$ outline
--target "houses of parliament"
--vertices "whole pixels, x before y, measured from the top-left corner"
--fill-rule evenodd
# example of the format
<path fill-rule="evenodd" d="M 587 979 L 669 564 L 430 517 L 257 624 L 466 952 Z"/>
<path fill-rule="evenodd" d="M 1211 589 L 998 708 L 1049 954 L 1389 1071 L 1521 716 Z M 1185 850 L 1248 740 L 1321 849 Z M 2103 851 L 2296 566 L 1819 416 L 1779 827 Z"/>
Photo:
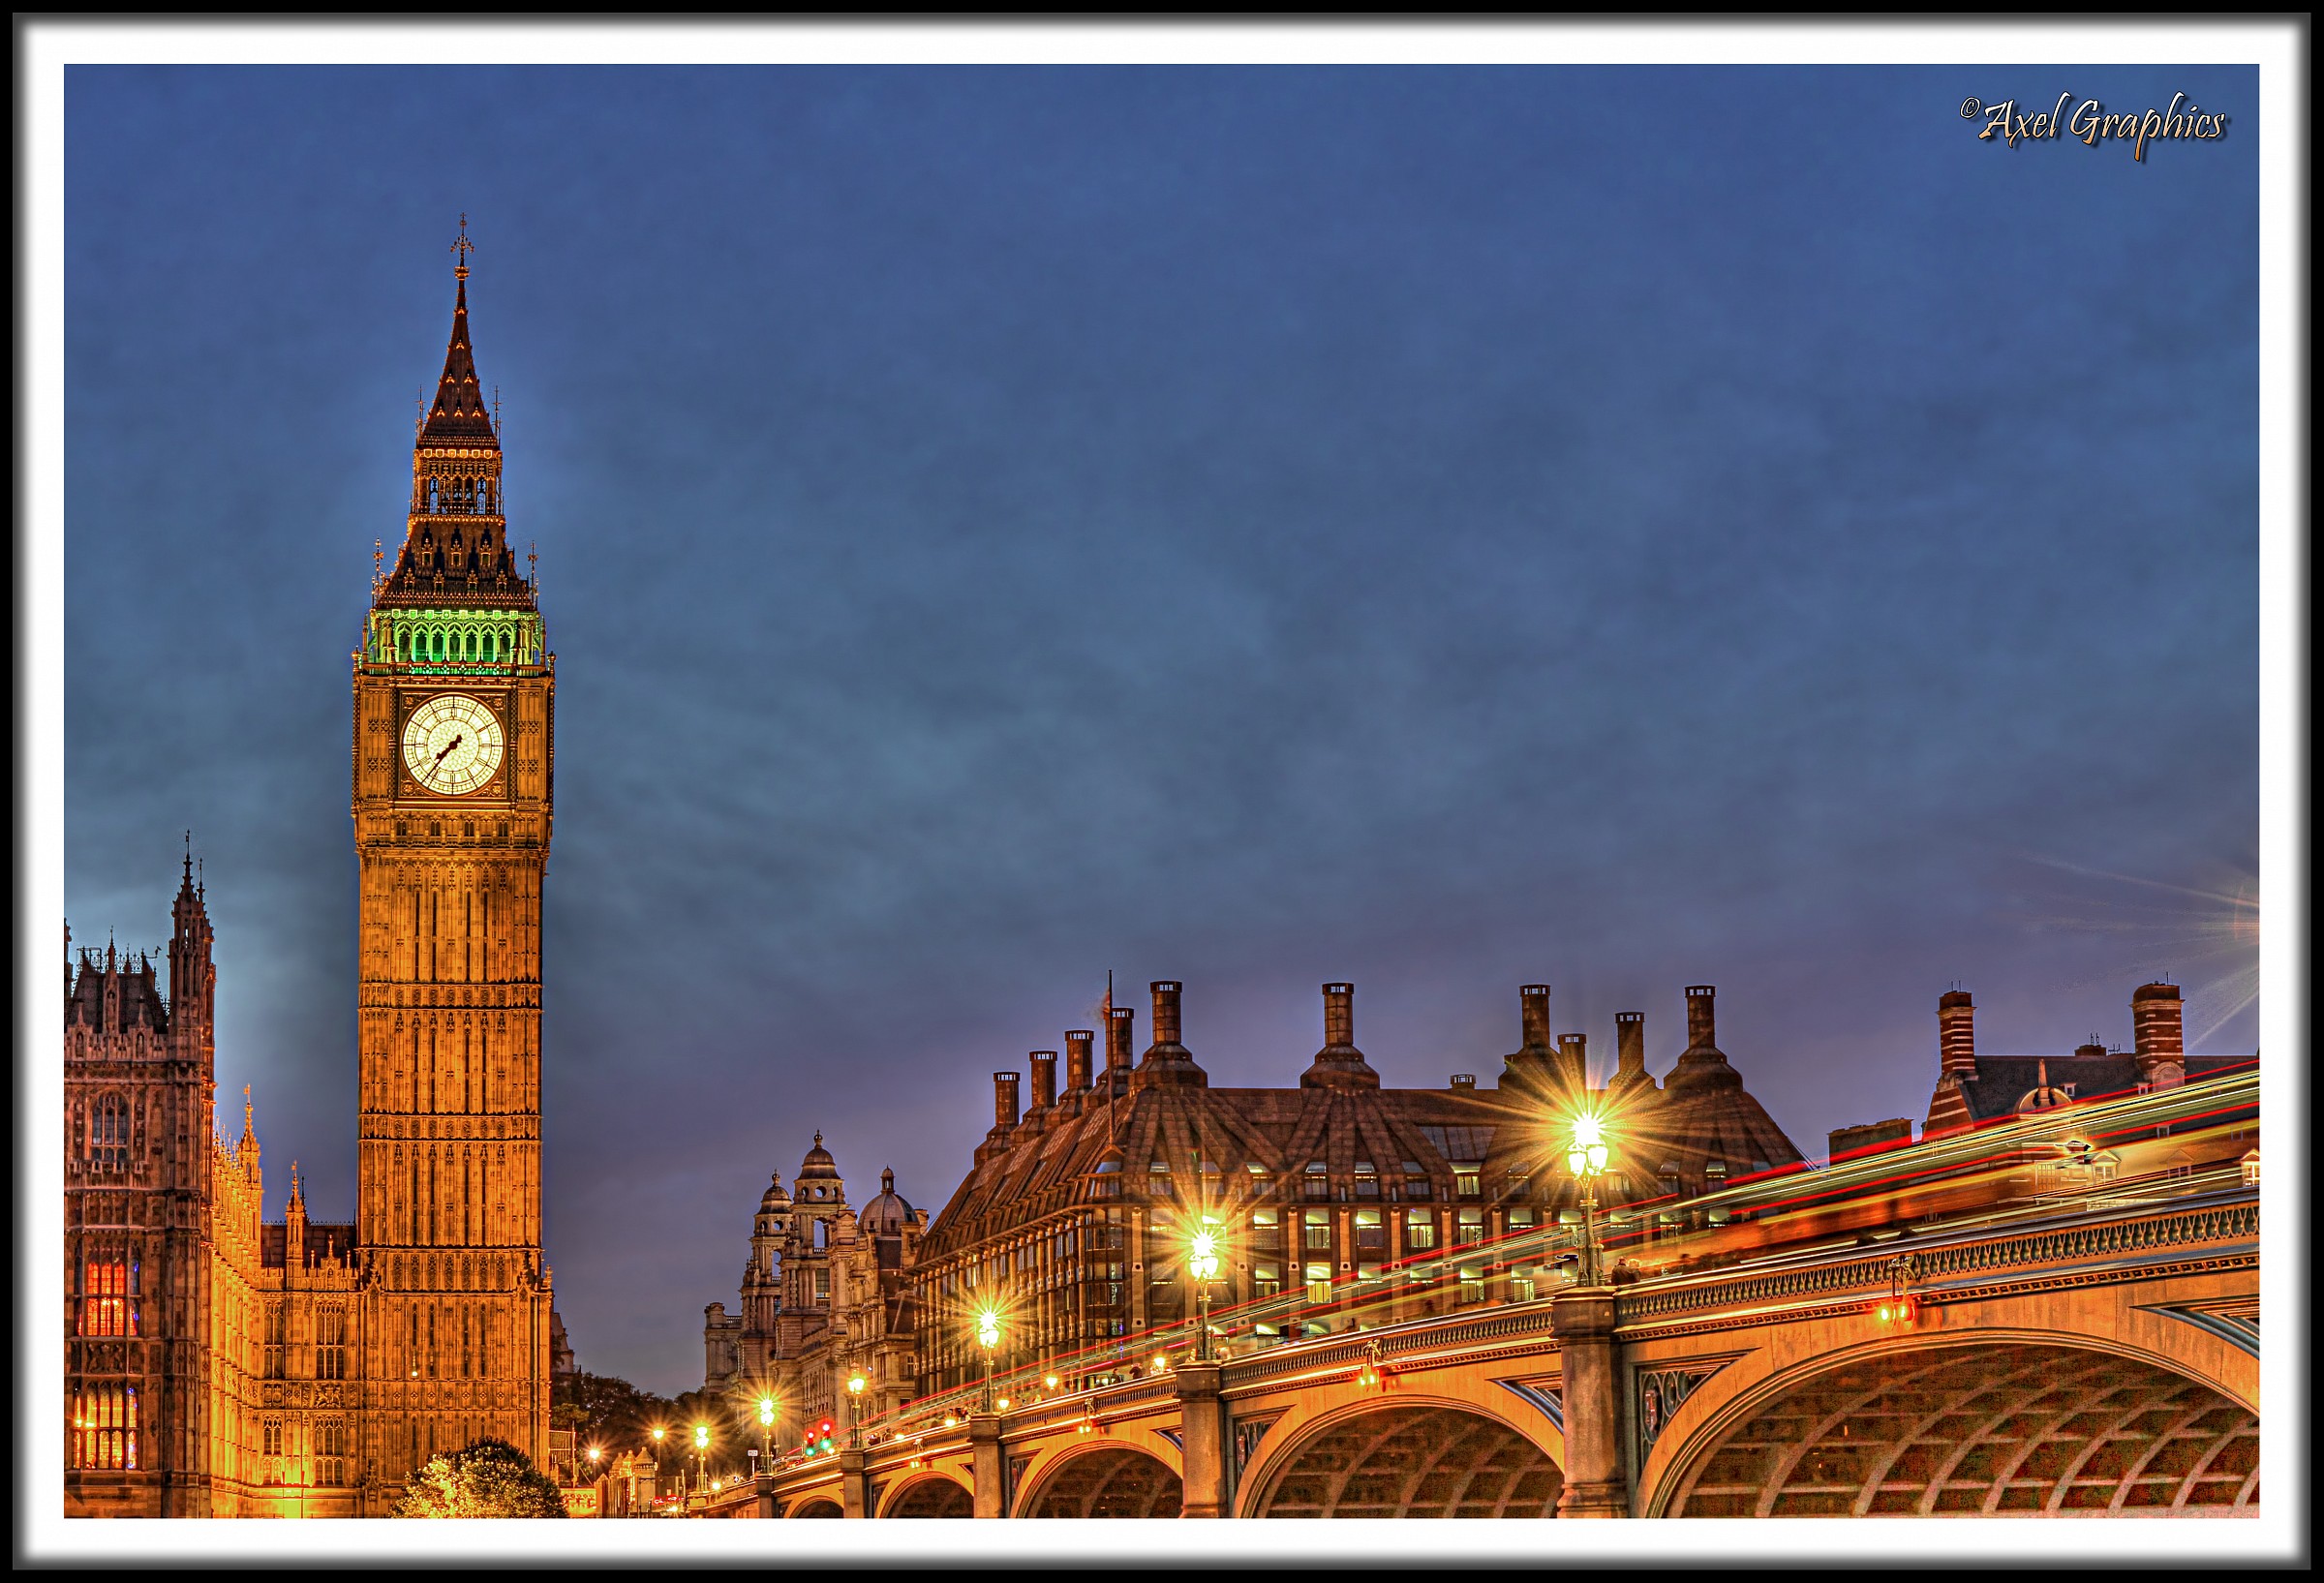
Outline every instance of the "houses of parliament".
<path fill-rule="evenodd" d="M 267 1223 L 259 1134 L 247 1088 L 238 1138 L 216 1130 L 213 933 L 190 856 L 173 905 L 166 997 L 150 957 L 65 950 L 65 1513 L 70 1516 L 382 1516 L 426 1457 L 490 1434 L 546 1460 L 553 1319 L 540 1219 L 540 913 L 552 814 L 554 665 L 534 591 L 507 545 L 498 431 L 474 365 L 466 294 L 469 244 L 461 234 L 450 339 L 435 398 L 416 427 L 407 534 L 391 567 L 378 572 L 352 672 L 352 807 L 359 869 L 358 1190 L 352 1221 L 311 1219 L 294 1168 L 284 1221 Z"/>

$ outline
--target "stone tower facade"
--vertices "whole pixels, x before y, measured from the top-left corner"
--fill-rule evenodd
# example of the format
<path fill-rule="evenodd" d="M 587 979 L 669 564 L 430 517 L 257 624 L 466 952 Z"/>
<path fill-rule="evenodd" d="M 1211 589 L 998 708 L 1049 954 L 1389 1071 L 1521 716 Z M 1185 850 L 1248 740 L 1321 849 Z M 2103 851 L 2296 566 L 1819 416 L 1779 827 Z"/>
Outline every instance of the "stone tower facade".
<path fill-rule="evenodd" d="M 190 858 L 175 903 L 168 959 L 171 999 L 164 1001 L 151 959 L 84 952 L 74 963 L 68 928 L 64 1035 L 66 1322 L 66 1511 L 201 1517 L 210 1513 L 208 1461 L 211 1370 L 209 1226 L 214 1080 L 212 933 Z"/>
<path fill-rule="evenodd" d="M 406 541 L 378 581 L 353 672 L 352 813 L 359 867 L 359 1222 L 368 1367 L 365 1459 L 379 1474 L 378 1500 L 429 1452 L 493 1434 L 545 1463 L 551 1385 L 551 1282 L 542 1252 L 540 1202 L 540 917 L 551 828 L 553 665 L 532 585 L 507 542 L 499 438 L 472 355 L 462 234 L 450 341 L 436 396 L 416 433 Z"/>

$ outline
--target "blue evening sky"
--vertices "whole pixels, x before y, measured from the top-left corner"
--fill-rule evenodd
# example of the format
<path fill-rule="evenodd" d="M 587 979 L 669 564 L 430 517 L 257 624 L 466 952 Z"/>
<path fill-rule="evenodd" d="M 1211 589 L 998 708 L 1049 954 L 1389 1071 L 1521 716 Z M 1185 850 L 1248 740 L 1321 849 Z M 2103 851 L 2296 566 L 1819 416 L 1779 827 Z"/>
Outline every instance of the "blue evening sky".
<path fill-rule="evenodd" d="M 1319 983 L 1358 983 L 1358 1041 L 1392 1084 L 1498 1072 L 1527 980 L 1609 1060 L 1615 1011 L 1642 1009 L 1657 1073 L 1683 1045 L 1682 986 L 1718 985 L 1722 1046 L 1803 1150 L 1835 1126 L 1924 1111 L 1935 1070 L 1935 996 L 1967 985 L 1989 1051 L 2127 1042 L 2130 989 L 2175 977 L 2199 1050 L 2251 1050 L 2257 827 L 2257 74 L 2249 69 L 74 69 L 67 74 L 66 901 L 77 940 L 159 946 L 189 826 L 219 931 L 221 1095 L 254 1083 L 276 1211 L 297 1157 L 319 1218 L 353 1213 L 354 871 L 348 806 L 350 671 L 376 540 L 400 541 L 414 399 L 443 363 L 457 217 L 470 216 L 475 357 L 504 399 L 511 539 L 535 542 L 558 679 L 558 798 L 545 957 L 548 1253 L 582 1364 L 670 1391 L 699 1384 L 701 1306 L 734 1297 L 757 1194 L 822 1132 L 859 1193 L 891 1165 L 913 1202 L 941 1204 L 990 1120 L 991 1077 L 1091 1020 L 1110 969 L 1146 1024 L 1145 981 L 1184 980 L 1187 1043 L 1218 1083 L 1289 1084 L 1321 1040 Z M 2132 109 L 2188 97 L 2232 118 L 2223 140 L 2151 148 L 1979 143 L 1960 101 L 2071 93 Z"/>

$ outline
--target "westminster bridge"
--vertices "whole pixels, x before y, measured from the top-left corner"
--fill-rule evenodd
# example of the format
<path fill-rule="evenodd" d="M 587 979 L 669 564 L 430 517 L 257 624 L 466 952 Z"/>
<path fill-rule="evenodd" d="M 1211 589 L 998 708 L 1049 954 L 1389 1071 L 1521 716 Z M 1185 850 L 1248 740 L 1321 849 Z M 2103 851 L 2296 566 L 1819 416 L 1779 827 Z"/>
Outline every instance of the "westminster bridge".
<path fill-rule="evenodd" d="M 2256 1515 L 2258 1510 L 2258 1081 L 2256 1066 L 2197 1083 L 2016 1118 L 2000 1126 L 1746 1180 L 1707 1196 L 1622 1208 L 1605 1217 L 1603 1255 L 1571 1224 L 1456 1250 L 1358 1282 L 1213 1313 L 1208 1360 L 1185 1325 L 1015 1369 L 857 1426 L 849 1446 L 788 1459 L 697 1509 L 701 1515 L 747 1517 Z"/>

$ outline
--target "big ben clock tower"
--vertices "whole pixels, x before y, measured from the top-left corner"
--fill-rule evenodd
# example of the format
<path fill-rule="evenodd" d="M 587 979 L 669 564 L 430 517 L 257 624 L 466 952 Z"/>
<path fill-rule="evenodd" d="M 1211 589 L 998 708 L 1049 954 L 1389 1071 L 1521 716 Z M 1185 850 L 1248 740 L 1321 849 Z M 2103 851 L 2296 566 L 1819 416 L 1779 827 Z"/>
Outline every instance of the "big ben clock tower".
<path fill-rule="evenodd" d="M 540 933 L 542 884 L 551 835 L 554 670 L 532 583 L 519 570 L 506 537 L 499 435 L 475 375 L 465 294 L 470 245 L 462 228 L 450 341 L 439 387 L 416 435 L 407 535 L 391 568 L 378 578 L 353 673 L 352 810 L 359 868 L 359 1228 L 366 1385 L 366 1507 L 377 1512 L 428 1454 L 492 1434 L 545 1463 L 550 1389 L 550 1289 L 540 1229 Z"/>

